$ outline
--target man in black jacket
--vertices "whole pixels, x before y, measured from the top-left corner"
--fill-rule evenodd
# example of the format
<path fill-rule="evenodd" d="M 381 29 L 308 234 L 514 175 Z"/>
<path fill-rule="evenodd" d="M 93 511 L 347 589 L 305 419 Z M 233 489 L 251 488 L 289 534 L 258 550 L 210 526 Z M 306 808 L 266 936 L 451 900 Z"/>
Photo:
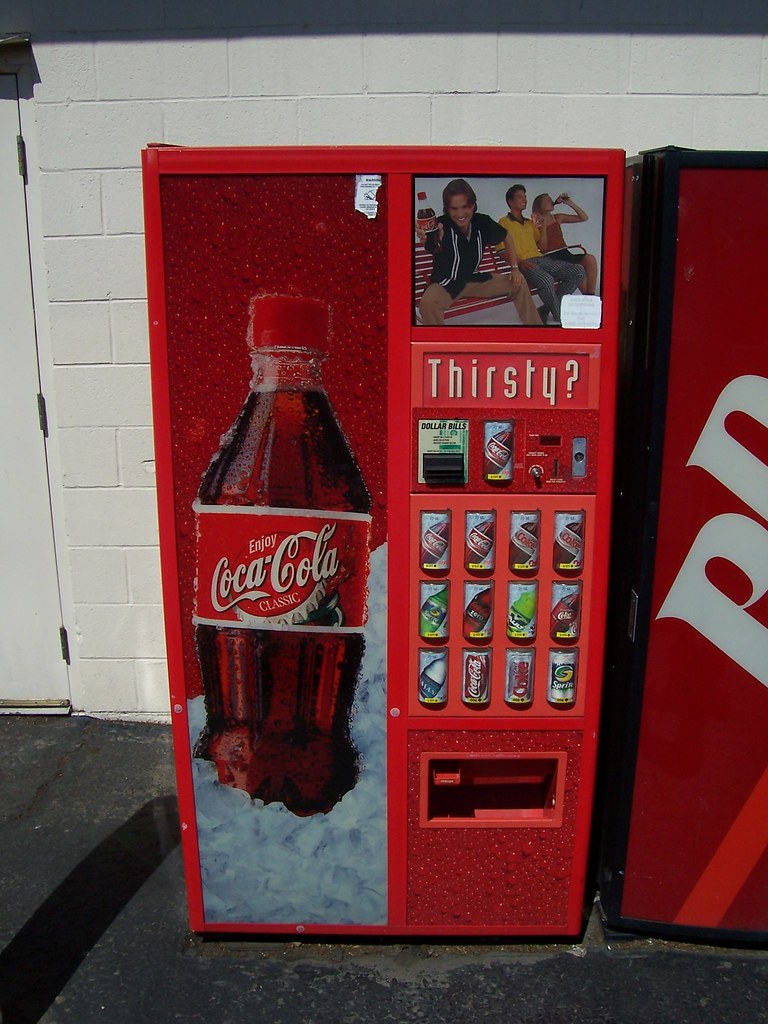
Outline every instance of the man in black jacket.
<path fill-rule="evenodd" d="M 421 299 L 419 307 L 423 325 L 443 325 L 445 312 L 457 298 L 492 298 L 505 296 L 513 302 L 524 325 L 541 326 L 542 322 L 532 298 L 528 285 L 520 272 L 514 244 L 506 230 L 490 217 L 477 212 L 477 199 L 474 190 L 464 179 L 454 179 L 443 190 L 443 216 L 439 217 L 437 230 L 427 235 L 417 226 L 417 235 L 433 257 L 433 267 L 430 282 Z M 510 277 L 494 273 L 483 273 L 478 270 L 486 245 L 493 248 L 502 243 L 511 269 Z"/>

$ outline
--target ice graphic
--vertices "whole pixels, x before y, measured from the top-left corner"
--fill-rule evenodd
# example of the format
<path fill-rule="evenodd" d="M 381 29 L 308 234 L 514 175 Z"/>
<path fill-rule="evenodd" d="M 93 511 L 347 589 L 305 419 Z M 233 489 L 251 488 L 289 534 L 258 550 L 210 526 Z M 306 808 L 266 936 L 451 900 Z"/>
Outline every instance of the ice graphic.
<path fill-rule="evenodd" d="M 387 885 L 386 834 L 386 569 L 387 547 L 385 543 L 371 554 L 365 652 L 360 671 L 351 722 L 351 738 L 360 755 L 360 777 L 354 788 L 328 813 L 299 818 L 279 803 L 265 805 L 242 791 L 219 784 L 213 763 L 193 757 L 192 762 L 205 918 L 206 922 L 269 923 L 386 924 Z M 190 744 L 195 744 L 206 722 L 203 697 L 188 701 Z"/>

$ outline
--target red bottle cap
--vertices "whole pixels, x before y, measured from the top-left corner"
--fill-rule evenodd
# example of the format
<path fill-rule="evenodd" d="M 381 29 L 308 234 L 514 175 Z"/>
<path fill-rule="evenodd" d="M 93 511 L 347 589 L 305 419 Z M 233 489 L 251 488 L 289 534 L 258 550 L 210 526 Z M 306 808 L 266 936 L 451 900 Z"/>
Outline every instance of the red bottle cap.
<path fill-rule="evenodd" d="M 318 349 L 327 352 L 329 327 L 329 309 L 326 303 L 318 300 L 282 295 L 266 295 L 253 298 L 250 305 L 250 321 L 247 340 L 250 348 L 271 347 L 295 347 Z"/>
<path fill-rule="evenodd" d="M 423 201 L 427 199 L 427 193 L 425 192 L 417 192 L 417 197 L 419 201 Z"/>

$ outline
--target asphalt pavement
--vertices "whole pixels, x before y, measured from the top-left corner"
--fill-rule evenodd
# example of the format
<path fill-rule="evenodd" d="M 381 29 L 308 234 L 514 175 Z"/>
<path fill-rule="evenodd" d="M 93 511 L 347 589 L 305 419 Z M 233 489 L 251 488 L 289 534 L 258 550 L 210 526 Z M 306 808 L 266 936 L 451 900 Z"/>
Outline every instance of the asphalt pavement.
<path fill-rule="evenodd" d="M 645 937 L 606 937 L 595 911 L 579 943 L 482 942 L 437 944 L 422 942 L 337 943 L 202 939 L 188 929 L 170 730 L 167 726 L 70 717 L 2 716 L 0 738 L 6 751 L 0 771 L 0 872 L 3 906 L 0 915 L 0 1007 L 2 1024 L 167 1024 L 347 1024 L 385 1022 L 559 1024 L 759 1024 L 768 1021 L 768 950 L 705 946 Z"/>

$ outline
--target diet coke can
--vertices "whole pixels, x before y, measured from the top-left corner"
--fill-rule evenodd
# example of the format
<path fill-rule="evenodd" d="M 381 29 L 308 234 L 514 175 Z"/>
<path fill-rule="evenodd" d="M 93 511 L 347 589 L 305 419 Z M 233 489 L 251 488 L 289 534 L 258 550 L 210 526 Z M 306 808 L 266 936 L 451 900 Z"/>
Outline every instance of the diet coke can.
<path fill-rule="evenodd" d="M 420 564 L 422 570 L 433 572 L 447 571 L 450 567 L 451 510 L 420 511 Z"/>
<path fill-rule="evenodd" d="M 564 640 L 573 641 L 579 639 L 580 629 L 582 583 L 578 582 L 553 582 L 552 587 L 550 635 L 555 640 Z"/>
<path fill-rule="evenodd" d="M 419 654 L 418 698 L 423 705 L 429 706 L 444 705 L 447 700 L 447 685 L 448 651 L 444 649 L 438 650 L 421 648 Z"/>
<path fill-rule="evenodd" d="M 490 700 L 491 650 L 465 650 L 463 652 L 462 701 L 469 706 L 487 705 Z"/>
<path fill-rule="evenodd" d="M 507 650 L 506 655 L 505 688 L 505 702 L 511 706 L 520 709 L 530 707 L 533 701 L 534 670 L 535 652 L 532 648 L 525 650 Z"/>
<path fill-rule="evenodd" d="M 564 707 L 571 706 L 575 703 L 576 695 L 578 660 L 579 652 L 577 648 L 563 650 L 555 649 L 549 649 L 547 688 L 547 702 L 554 707 Z"/>
<path fill-rule="evenodd" d="M 514 421 L 485 421 L 484 426 L 484 479 L 489 482 L 501 482 L 511 480 L 513 474 L 514 432 Z"/>
<path fill-rule="evenodd" d="M 556 511 L 554 515 L 553 558 L 553 566 L 555 571 L 562 575 L 578 575 L 583 569 L 584 543 L 585 511 L 581 510 Z"/>
<path fill-rule="evenodd" d="M 493 571 L 495 563 L 496 510 L 485 511 L 468 511 L 465 515 L 465 566 L 468 571 L 483 572 Z"/>
<path fill-rule="evenodd" d="M 512 511 L 510 517 L 510 534 L 509 567 L 512 572 L 521 575 L 532 575 L 538 570 L 539 564 L 540 532 L 541 513 L 539 509 L 525 511 Z"/>

